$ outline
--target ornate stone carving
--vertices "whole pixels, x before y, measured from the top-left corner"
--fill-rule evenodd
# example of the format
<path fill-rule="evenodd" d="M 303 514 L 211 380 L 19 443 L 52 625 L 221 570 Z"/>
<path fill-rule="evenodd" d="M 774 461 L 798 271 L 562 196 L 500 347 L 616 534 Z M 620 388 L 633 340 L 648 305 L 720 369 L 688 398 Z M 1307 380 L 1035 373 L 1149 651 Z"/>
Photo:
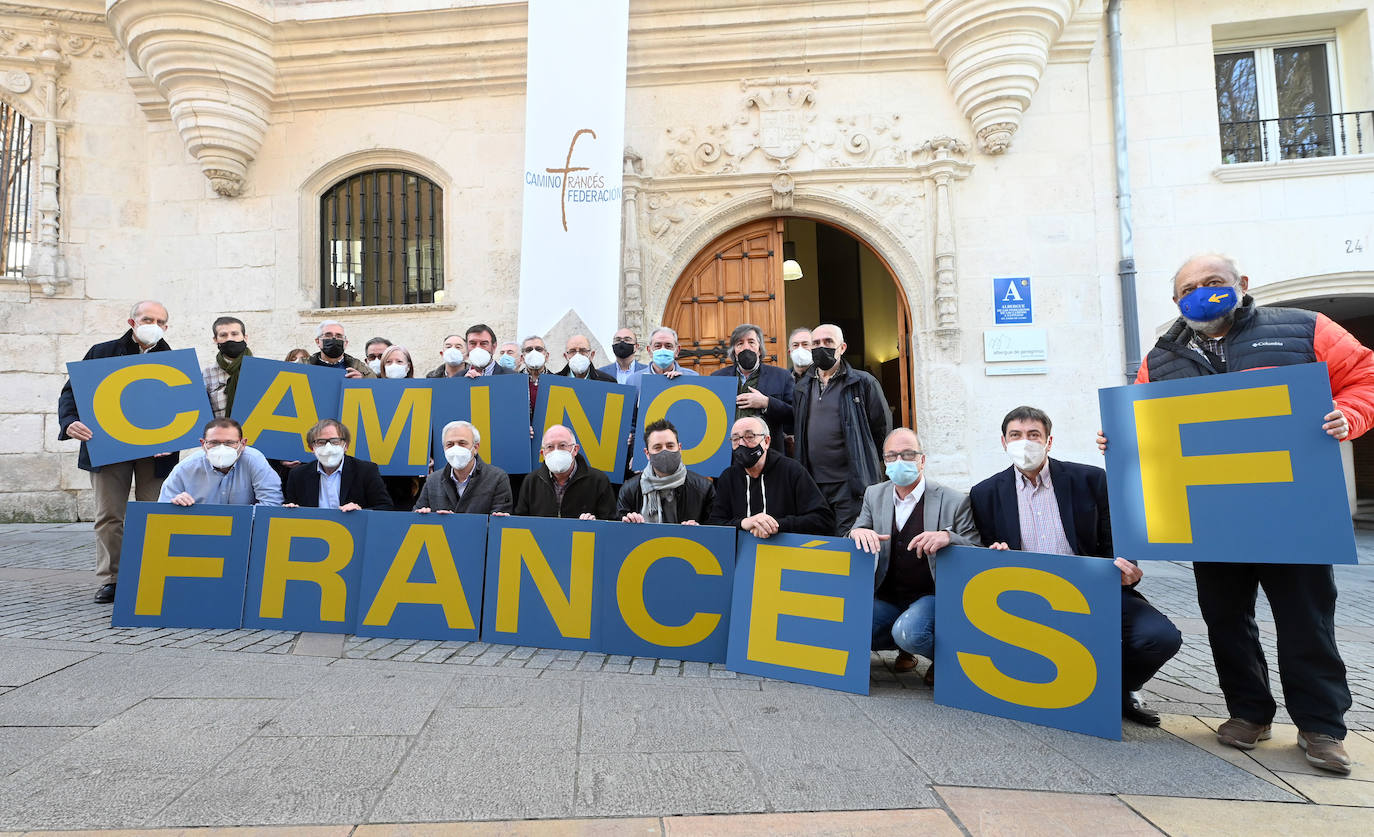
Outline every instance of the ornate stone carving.
<path fill-rule="evenodd" d="M 935 184 L 935 198 L 931 213 L 935 224 L 934 249 L 934 271 L 935 332 L 942 348 L 949 350 L 957 346 L 958 322 L 958 287 L 956 263 L 956 245 L 950 196 L 952 183 L 969 175 L 972 167 L 967 161 L 968 145 L 954 138 L 940 137 L 924 143 L 917 152 L 921 170 Z"/>
<path fill-rule="evenodd" d="M 945 62 L 950 89 L 973 128 L 981 150 L 992 155 L 1007 149 L 1039 84 L 1050 52 L 1083 0 L 927 0 L 926 15 L 932 39 Z"/>
<path fill-rule="evenodd" d="M 26 281 L 40 285 L 45 295 L 50 296 L 69 283 L 66 264 L 59 245 L 60 205 L 58 195 L 59 150 L 57 125 L 60 109 L 65 103 L 64 91 L 60 90 L 57 81 L 67 62 L 61 51 L 61 33 L 55 21 L 45 21 L 41 48 L 33 60 L 41 79 L 37 92 L 42 98 L 42 130 L 38 172 L 38 190 L 35 201 L 36 221 L 36 234 L 33 251 L 25 270 Z"/>
<path fill-rule="evenodd" d="M 774 211 L 783 212 L 789 212 L 793 210 L 794 204 L 794 198 L 795 182 L 792 176 L 784 172 L 773 178 L 771 185 L 773 196 L 772 203 Z"/>
<path fill-rule="evenodd" d="M 638 213 L 639 177 L 642 172 L 642 157 L 635 151 L 628 147 L 624 150 L 622 195 L 623 199 L 621 311 L 620 324 L 634 330 L 637 335 L 644 335 L 644 307 L 641 274 L 641 254 L 638 230 Z"/>
<path fill-rule="evenodd" d="M 755 144 L 765 155 L 785 165 L 802 148 L 807 124 L 815 118 L 809 109 L 815 105 L 815 82 L 778 78 L 757 81 L 743 80 L 741 85 L 745 92 L 745 103 L 758 109 L 758 127 L 755 135 Z"/>
<path fill-rule="evenodd" d="M 260 149 L 270 113 L 275 81 L 271 22 L 237 5 L 211 0 L 121 0 L 109 9 L 108 16 L 115 33 L 133 60 L 168 100 L 169 112 L 189 152 L 197 159 L 217 194 L 228 197 L 241 195 L 248 166 Z"/>

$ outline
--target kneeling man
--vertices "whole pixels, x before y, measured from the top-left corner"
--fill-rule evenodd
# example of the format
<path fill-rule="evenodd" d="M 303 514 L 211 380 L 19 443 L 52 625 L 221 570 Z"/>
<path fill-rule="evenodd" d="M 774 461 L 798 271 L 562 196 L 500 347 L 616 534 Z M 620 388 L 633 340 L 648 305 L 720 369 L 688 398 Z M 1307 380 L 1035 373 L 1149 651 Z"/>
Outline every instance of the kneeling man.
<path fill-rule="evenodd" d="M 232 418 L 214 418 L 204 426 L 200 450 L 179 462 L 163 482 L 158 500 L 184 506 L 203 504 L 280 506 L 282 502 L 281 481 L 262 453 L 244 443 L 240 424 Z"/>
<path fill-rule="evenodd" d="M 643 472 L 628 479 L 619 492 L 617 514 L 622 522 L 639 523 L 677 523 L 695 526 L 707 519 L 714 499 L 714 489 L 709 479 L 687 469 L 683 462 L 677 429 L 665 418 L 649 423 L 645 429 L 645 452 L 649 463 Z"/>
<path fill-rule="evenodd" d="M 307 432 L 307 440 L 316 458 L 313 468 L 309 462 L 298 465 L 289 471 L 283 487 L 285 507 L 304 507 L 338 509 L 345 512 L 364 509 L 389 511 L 394 508 L 376 463 L 357 459 L 346 452 L 352 438 L 347 427 L 335 419 L 322 419 Z"/>
<path fill-rule="evenodd" d="M 866 489 L 854 530 L 849 533 L 858 547 L 876 555 L 875 586 L 872 626 L 873 650 L 899 650 L 894 669 L 902 673 L 914 669 L 916 655 L 932 660 L 925 677 L 927 684 L 933 683 L 935 600 L 934 556 L 938 550 L 949 544 L 975 546 L 977 534 L 967 495 L 923 478 L 926 457 L 915 431 L 900 427 L 888 434 L 882 446 L 887 480 Z"/>

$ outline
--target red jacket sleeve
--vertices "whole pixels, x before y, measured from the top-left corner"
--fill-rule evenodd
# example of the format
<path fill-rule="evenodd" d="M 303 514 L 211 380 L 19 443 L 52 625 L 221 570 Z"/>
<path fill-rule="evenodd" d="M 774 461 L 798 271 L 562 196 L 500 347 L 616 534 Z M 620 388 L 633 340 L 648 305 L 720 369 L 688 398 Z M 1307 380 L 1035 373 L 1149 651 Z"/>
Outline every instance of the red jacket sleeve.
<path fill-rule="evenodd" d="M 1317 317 L 1314 343 L 1316 359 L 1327 364 L 1332 393 L 1337 406 L 1345 415 L 1350 427 L 1348 439 L 1357 438 L 1374 426 L 1374 350 L 1364 346 L 1340 325 L 1319 313 Z"/>
<path fill-rule="evenodd" d="M 1148 357 L 1142 359 L 1136 376 L 1135 383 L 1146 383 L 1150 382 L 1150 374 L 1148 368 Z"/>

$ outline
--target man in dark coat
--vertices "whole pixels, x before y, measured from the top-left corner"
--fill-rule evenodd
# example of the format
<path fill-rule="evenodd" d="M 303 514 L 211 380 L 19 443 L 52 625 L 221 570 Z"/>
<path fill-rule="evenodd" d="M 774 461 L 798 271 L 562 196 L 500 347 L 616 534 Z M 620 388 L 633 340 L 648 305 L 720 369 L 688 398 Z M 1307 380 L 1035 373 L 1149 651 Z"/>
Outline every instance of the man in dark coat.
<path fill-rule="evenodd" d="M 1121 573 L 1123 717 L 1144 725 L 1159 726 L 1159 715 L 1144 705 L 1136 693 L 1182 647 L 1180 631 L 1135 589 L 1144 573 L 1130 561 L 1114 557 L 1105 470 L 1097 467 L 1051 459 L 1046 456 L 1052 445 L 1050 417 L 1039 409 L 1023 406 L 1010 411 L 1002 421 L 1002 443 L 1014 465 L 972 487 L 969 495 L 976 526 L 984 546 L 1049 554 L 1092 556 L 1114 560 Z"/>
<path fill-rule="evenodd" d="M 822 535 L 831 535 L 836 528 L 833 513 L 808 473 L 796 461 L 770 449 L 771 441 L 767 425 L 760 417 L 746 417 L 735 422 L 731 432 L 732 464 L 715 481 L 716 494 L 709 520 L 710 524 L 736 527 L 764 539 L 780 532 Z"/>
<path fill-rule="evenodd" d="M 759 326 L 745 322 L 732 331 L 728 356 L 732 364 L 713 371 L 712 376 L 735 376 L 737 385 L 735 420 L 751 416 L 761 417 L 768 426 L 771 438 L 779 439 L 780 444 L 776 452 L 785 453 L 781 442 L 792 429 L 793 417 L 792 401 L 795 384 L 791 374 L 784 368 L 763 364 L 765 349 L 764 336 Z"/>
<path fill-rule="evenodd" d="M 283 506 L 290 507 L 335 508 L 343 511 L 366 509 L 389 511 L 393 509 L 390 495 L 375 463 L 345 454 L 351 440 L 351 434 L 346 426 L 334 419 L 323 419 L 307 431 L 307 442 L 315 453 L 316 463 L 306 462 L 291 469 L 283 485 Z"/>
<path fill-rule="evenodd" d="M 153 502 L 158 499 L 163 481 L 177 463 L 179 454 L 173 453 L 100 466 L 92 466 L 86 443 L 92 438 L 92 432 L 79 415 L 69 379 L 61 391 L 58 404 L 59 440 L 75 439 L 81 441 L 78 462 L 79 468 L 90 473 L 95 496 L 96 573 L 99 586 L 94 601 L 103 604 L 113 602 L 117 582 L 125 516 L 131 485 L 137 501 Z M 135 355 L 148 352 L 171 350 L 163 336 L 168 325 L 168 314 L 164 305 L 152 300 L 143 300 L 133 305 L 127 322 L 129 329 L 118 339 L 96 344 L 87 351 L 83 360 Z"/>
<path fill-rule="evenodd" d="M 504 470 L 482 460 L 479 455 L 481 440 L 480 432 L 470 422 L 460 420 L 447 423 L 443 430 L 442 435 L 446 465 L 428 476 L 417 497 L 414 510 L 421 513 L 509 514 L 513 507 L 511 484 L 508 476 Z"/>
<path fill-rule="evenodd" d="M 616 377 L 594 367 L 595 352 L 591 347 L 589 339 L 584 335 L 576 334 L 569 337 L 566 342 L 564 356 L 566 363 L 563 369 L 557 373 L 559 376 L 616 383 Z"/>
<path fill-rule="evenodd" d="M 616 514 L 624 523 L 677 523 L 695 525 L 707 520 L 714 497 L 714 489 L 709 479 L 687 469 L 682 460 L 678 434 L 674 426 L 665 418 L 650 423 L 645 429 L 645 453 L 649 462 L 643 472 L 628 479 L 620 490 Z"/>
<path fill-rule="evenodd" d="M 541 449 L 544 462 L 522 482 L 515 510 L 515 515 L 549 517 L 610 520 L 615 519 L 616 499 L 606 474 L 591 468 L 581 454 L 571 429 L 555 424 L 544 433 Z"/>

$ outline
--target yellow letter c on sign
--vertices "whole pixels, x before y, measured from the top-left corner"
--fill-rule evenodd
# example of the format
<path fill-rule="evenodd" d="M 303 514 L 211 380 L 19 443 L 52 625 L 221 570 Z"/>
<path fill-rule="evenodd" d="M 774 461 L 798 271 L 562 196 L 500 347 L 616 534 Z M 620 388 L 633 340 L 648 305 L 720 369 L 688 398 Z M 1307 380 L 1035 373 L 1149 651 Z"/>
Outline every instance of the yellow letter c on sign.
<path fill-rule="evenodd" d="M 1057 667 L 1055 679 L 1044 683 L 1022 681 L 1003 674 L 989 656 L 958 652 L 957 657 L 966 675 L 975 686 L 994 697 L 1017 705 L 1042 709 L 1058 709 L 1076 706 L 1091 696 L 1097 684 L 1097 667 L 1091 652 L 1073 637 L 1047 626 L 1007 613 L 998 605 L 998 596 L 1007 591 L 1024 591 L 1043 597 L 1055 611 L 1087 614 L 1091 611 L 1081 591 L 1066 579 L 1043 570 L 1015 567 L 1000 567 L 983 571 L 968 581 L 962 596 L 965 614 L 971 625 L 994 639 L 1045 657 Z"/>
<path fill-rule="evenodd" d="M 662 558 L 677 557 L 687 562 L 698 575 L 723 575 L 719 560 L 703 545 L 685 538 L 663 537 L 644 542 L 629 553 L 621 567 L 617 579 L 616 598 L 623 621 L 640 638 L 663 647 L 688 647 L 706 640 L 721 622 L 722 614 L 697 612 L 683 625 L 671 626 L 658 622 L 648 611 L 643 595 L 646 576 L 651 567 Z"/>
<path fill-rule="evenodd" d="M 707 460 L 724 445 L 733 413 L 727 415 L 725 405 L 704 388 L 688 384 L 670 387 L 659 394 L 646 408 L 644 422 L 645 426 L 665 417 L 671 407 L 682 401 L 693 401 L 703 408 L 706 418 L 706 429 L 702 439 L 697 445 L 681 448 L 682 461 L 688 465 L 698 464 Z"/>
<path fill-rule="evenodd" d="M 178 413 L 165 425 L 152 428 L 139 427 L 130 422 L 123 410 L 121 401 L 124 390 L 133 383 L 143 380 L 157 380 L 171 387 L 186 386 L 192 383 L 186 374 L 173 366 L 157 363 L 148 363 L 118 369 L 102 380 L 93 394 L 94 423 L 116 440 L 129 445 L 152 446 L 173 442 L 194 428 L 200 413 L 195 410 Z"/>

